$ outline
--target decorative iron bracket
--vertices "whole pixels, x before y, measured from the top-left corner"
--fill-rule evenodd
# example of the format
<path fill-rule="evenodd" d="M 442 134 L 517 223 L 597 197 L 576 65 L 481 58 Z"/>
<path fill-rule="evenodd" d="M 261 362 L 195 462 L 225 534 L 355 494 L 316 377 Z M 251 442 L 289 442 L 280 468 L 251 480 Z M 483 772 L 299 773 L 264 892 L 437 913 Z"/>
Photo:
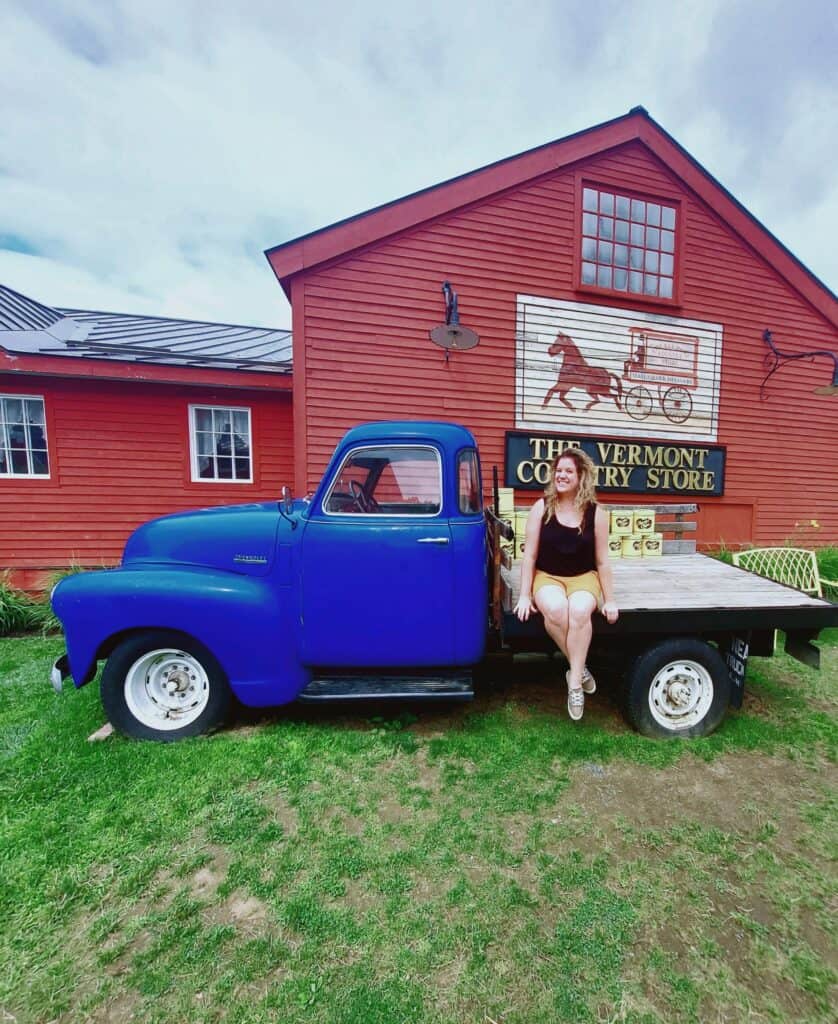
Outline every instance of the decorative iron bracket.
<path fill-rule="evenodd" d="M 443 281 L 442 289 L 445 299 L 445 310 L 446 308 L 445 324 L 459 326 L 458 303 L 458 298 L 449 281 Z"/>
<path fill-rule="evenodd" d="M 763 339 L 769 347 L 770 352 L 767 358 L 769 366 L 768 371 L 760 386 L 760 400 L 766 400 L 765 387 L 768 381 L 780 367 L 787 362 L 802 359 L 812 359 L 822 356 L 833 360 L 833 373 L 832 384 L 817 391 L 830 394 L 832 389 L 838 389 L 838 354 L 828 350 L 816 350 L 798 353 L 785 352 L 778 349 L 773 340 L 771 329 L 766 328 L 763 333 Z"/>

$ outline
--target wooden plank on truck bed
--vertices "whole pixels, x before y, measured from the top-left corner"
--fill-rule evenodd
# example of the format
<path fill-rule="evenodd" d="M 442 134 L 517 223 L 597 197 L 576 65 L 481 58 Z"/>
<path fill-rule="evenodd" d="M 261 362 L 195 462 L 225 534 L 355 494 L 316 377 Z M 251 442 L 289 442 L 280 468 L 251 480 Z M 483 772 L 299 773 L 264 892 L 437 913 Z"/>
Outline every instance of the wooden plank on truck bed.
<path fill-rule="evenodd" d="M 694 540 L 664 540 L 662 544 L 662 554 L 667 556 L 673 554 L 687 554 L 694 553 L 696 549 L 696 545 Z"/>
<path fill-rule="evenodd" d="M 688 504 L 647 504 L 645 503 L 634 505 L 627 503 L 619 504 L 601 503 L 601 507 L 608 511 L 614 510 L 616 511 L 628 509 L 639 509 L 643 511 L 653 511 L 657 514 L 675 514 L 680 515 L 697 513 L 699 507 L 696 503 Z"/>
<path fill-rule="evenodd" d="M 642 610 L 715 609 L 786 608 L 791 607 L 822 608 L 829 603 L 791 588 L 729 565 L 704 555 L 694 553 L 657 558 L 612 560 L 617 604 L 622 611 Z M 501 570 L 507 584 L 505 610 L 510 613 L 517 602 L 520 589 L 521 562 L 517 560 L 509 570 Z"/>

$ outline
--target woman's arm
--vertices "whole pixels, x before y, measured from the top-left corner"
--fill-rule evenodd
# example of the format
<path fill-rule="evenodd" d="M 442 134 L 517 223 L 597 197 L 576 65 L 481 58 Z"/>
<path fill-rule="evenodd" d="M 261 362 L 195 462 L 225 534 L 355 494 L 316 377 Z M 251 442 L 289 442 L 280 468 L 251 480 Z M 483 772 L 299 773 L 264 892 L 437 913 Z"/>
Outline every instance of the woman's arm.
<path fill-rule="evenodd" d="M 609 623 L 615 623 L 619 614 L 618 607 L 614 598 L 613 573 L 608 551 L 609 516 L 605 510 L 598 506 L 595 515 L 595 551 L 597 570 L 603 594 L 604 602 L 602 612 Z"/>
<path fill-rule="evenodd" d="M 520 621 L 526 621 L 536 609 L 532 599 L 532 588 L 541 530 L 541 523 L 544 511 L 544 499 L 539 499 L 531 508 L 526 522 L 524 553 L 522 564 L 519 599 L 514 610 Z"/>

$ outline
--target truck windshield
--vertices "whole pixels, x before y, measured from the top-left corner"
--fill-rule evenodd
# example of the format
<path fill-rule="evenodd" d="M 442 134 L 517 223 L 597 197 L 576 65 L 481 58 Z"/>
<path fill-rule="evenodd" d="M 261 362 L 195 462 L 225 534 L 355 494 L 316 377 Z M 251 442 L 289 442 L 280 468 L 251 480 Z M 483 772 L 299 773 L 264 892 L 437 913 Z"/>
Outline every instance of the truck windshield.
<path fill-rule="evenodd" d="M 397 515 L 438 515 L 441 510 L 441 460 L 438 452 L 429 446 L 392 446 L 361 447 L 350 452 L 343 462 L 332 483 L 323 507 L 327 514 Z"/>

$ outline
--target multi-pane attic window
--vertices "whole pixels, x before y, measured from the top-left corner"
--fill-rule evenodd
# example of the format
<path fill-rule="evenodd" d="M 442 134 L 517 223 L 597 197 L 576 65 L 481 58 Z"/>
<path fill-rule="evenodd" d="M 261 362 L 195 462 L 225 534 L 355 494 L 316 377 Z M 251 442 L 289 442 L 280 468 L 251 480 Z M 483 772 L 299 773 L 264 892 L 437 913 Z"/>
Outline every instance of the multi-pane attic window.
<path fill-rule="evenodd" d="M 585 186 L 583 192 L 581 259 L 581 284 L 618 292 L 625 292 L 669 300 L 673 298 L 676 210 L 674 206 L 639 199 Z"/>

